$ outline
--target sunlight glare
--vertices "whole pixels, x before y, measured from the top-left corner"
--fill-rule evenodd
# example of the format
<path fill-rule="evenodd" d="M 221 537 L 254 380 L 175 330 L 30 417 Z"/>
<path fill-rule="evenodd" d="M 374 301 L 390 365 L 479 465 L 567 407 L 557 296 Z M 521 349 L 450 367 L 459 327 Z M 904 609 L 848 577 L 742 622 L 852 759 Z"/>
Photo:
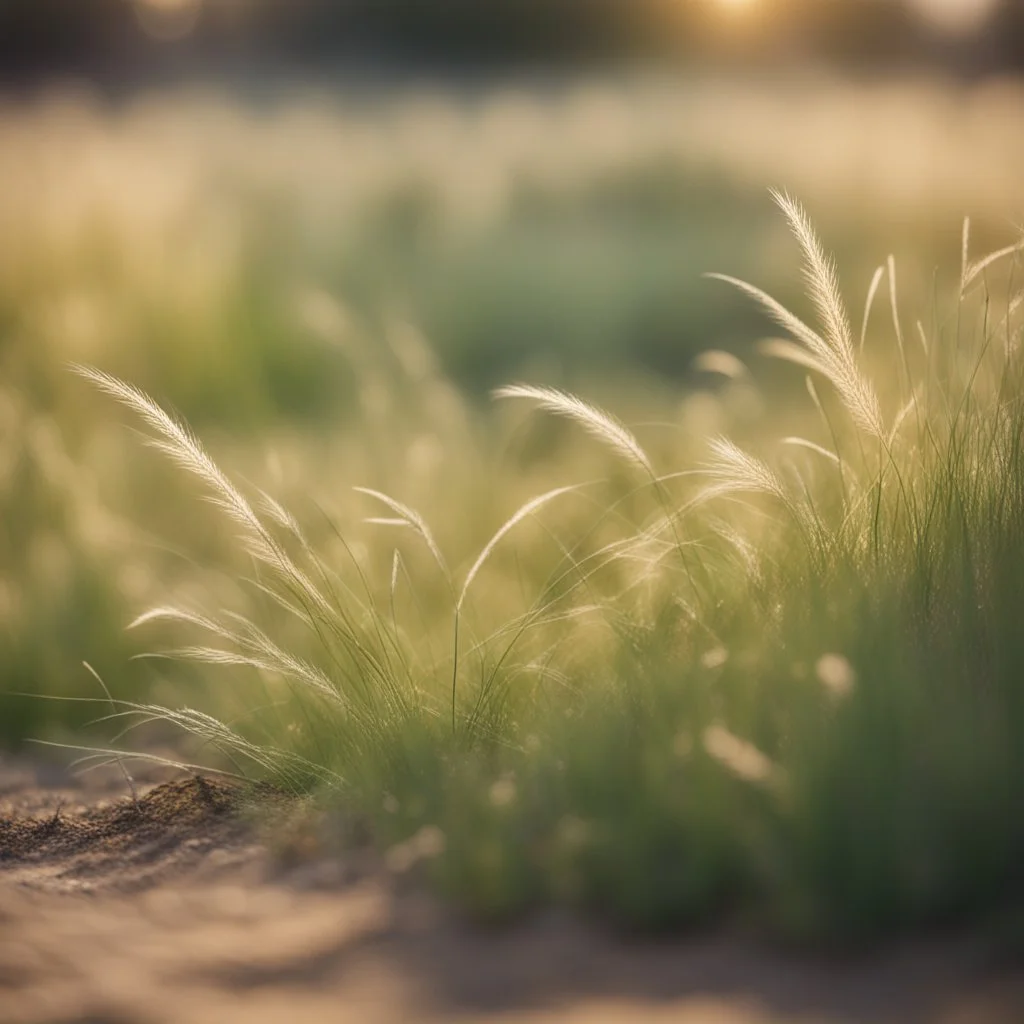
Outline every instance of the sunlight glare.
<path fill-rule="evenodd" d="M 907 0 L 910 7 L 936 29 L 947 34 L 964 35 L 980 29 L 983 25 L 995 12 L 1001 0 Z"/>

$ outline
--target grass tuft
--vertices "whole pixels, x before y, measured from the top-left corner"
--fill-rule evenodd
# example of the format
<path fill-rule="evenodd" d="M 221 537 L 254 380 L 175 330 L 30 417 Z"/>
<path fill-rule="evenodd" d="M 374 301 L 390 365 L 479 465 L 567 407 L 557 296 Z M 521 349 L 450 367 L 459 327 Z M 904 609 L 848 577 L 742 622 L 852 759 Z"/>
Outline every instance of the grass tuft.
<path fill-rule="evenodd" d="M 801 205 L 780 193 L 775 197 L 798 241 L 820 333 L 752 284 L 722 277 L 758 302 L 793 338 L 766 349 L 809 373 L 800 434 L 782 434 L 773 459 L 728 436 L 709 437 L 710 461 L 666 471 L 617 417 L 565 391 L 517 383 L 494 393 L 567 419 L 603 447 L 574 449 L 565 473 L 603 457 L 605 481 L 530 489 L 488 530 L 479 480 L 471 516 L 446 495 L 441 508 L 466 526 L 465 550 L 452 553 L 411 504 L 375 487 L 355 490 L 381 504 L 417 545 L 377 551 L 338 530 L 329 553 L 268 493 L 255 505 L 231 483 L 190 432 L 140 391 L 98 370 L 80 372 L 143 419 L 155 447 L 201 481 L 238 532 L 255 568 L 245 611 L 193 612 L 167 602 L 132 624 L 203 633 L 208 641 L 172 648 L 170 655 L 248 673 L 251 683 L 210 696 L 218 712 L 118 701 L 110 718 L 130 728 L 155 720 L 177 725 L 234 770 L 329 794 L 339 815 L 364 821 L 394 871 L 422 871 L 477 919 L 503 920 L 543 903 L 562 902 L 630 928 L 677 931 L 735 913 L 786 936 L 862 941 L 910 929 L 978 922 L 1024 905 L 1019 868 L 1024 852 L 1024 643 L 1017 619 L 1024 597 L 1024 376 L 1016 293 L 989 290 L 987 276 L 1015 247 L 970 263 L 965 227 L 959 287 L 916 347 L 903 344 L 893 263 L 889 264 L 893 338 L 867 322 L 884 270 L 873 276 L 856 346 L 834 268 Z M 718 354 L 701 364 L 738 380 L 747 376 Z M 680 431 L 677 450 L 689 452 L 693 440 Z M 96 758 L 119 757 L 111 743 Z"/>

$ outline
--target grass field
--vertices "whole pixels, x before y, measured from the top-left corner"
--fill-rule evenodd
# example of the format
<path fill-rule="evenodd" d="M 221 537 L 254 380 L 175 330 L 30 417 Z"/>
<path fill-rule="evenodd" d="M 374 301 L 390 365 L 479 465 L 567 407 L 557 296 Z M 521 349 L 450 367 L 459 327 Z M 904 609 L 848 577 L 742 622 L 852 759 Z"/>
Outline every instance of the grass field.
<path fill-rule="evenodd" d="M 1015 616 L 1024 588 L 1019 258 L 1013 248 L 1018 96 L 1010 87 L 958 94 L 938 85 L 783 84 L 769 89 L 650 83 L 337 102 L 306 95 L 264 111 L 199 93 L 104 110 L 77 96 L 8 110 L 2 119 L 0 321 L 3 326 L 3 644 L 4 736 L 130 747 L 182 725 L 186 757 L 324 795 L 341 841 L 373 839 L 396 872 L 423 872 L 470 915 L 493 922 L 554 901 L 642 930 L 676 930 L 727 917 L 789 937 L 863 940 L 912 928 L 969 922 L 1019 932 L 1024 648 Z M 798 193 L 838 257 L 842 289 L 800 206 L 768 196 L 769 183 Z M 164 460 L 124 429 L 109 396 L 119 399 Z M 110 703 L 82 660 L 110 686 Z"/>

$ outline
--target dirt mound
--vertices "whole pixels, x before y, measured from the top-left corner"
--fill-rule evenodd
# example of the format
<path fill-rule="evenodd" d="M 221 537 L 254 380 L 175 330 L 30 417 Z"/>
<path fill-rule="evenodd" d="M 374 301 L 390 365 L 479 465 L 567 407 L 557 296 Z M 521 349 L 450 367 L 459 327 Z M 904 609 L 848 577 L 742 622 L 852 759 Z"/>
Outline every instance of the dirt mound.
<path fill-rule="evenodd" d="M 116 771 L 75 781 L 45 766 L 0 764 L 0 1024 L 322 1024 L 410 1024 L 421 1021 L 544 1024 L 884 1024 L 1010 1024 L 1024 1020 L 1024 975 L 987 962 L 968 946 L 913 949 L 853 962 L 798 959 L 720 939 L 654 945 L 628 944 L 561 917 L 549 917 L 500 934 L 480 934 L 460 924 L 422 893 L 392 886 L 383 871 L 338 871 L 339 860 L 284 869 L 258 844 L 244 791 L 224 781 L 144 777 L 134 800 Z"/>
<path fill-rule="evenodd" d="M 244 854 L 253 842 L 253 827 L 241 812 L 245 794 L 239 786 L 219 780 L 194 777 L 160 784 L 136 796 L 126 796 L 89 805 L 58 798 L 55 807 L 45 813 L 0 817 L 0 879 L 33 889 L 88 892 L 113 890 L 126 893 L 145 889 L 208 864 L 210 854 L 216 852 L 215 865 L 225 866 Z M 30 790 L 21 795 L 32 808 L 50 802 Z"/>

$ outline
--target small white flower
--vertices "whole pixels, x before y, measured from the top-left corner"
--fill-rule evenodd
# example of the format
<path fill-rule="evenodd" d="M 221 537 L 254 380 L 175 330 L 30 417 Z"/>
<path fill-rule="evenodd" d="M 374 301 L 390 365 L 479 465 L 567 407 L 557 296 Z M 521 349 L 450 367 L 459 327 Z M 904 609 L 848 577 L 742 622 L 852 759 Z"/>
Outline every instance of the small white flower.
<path fill-rule="evenodd" d="M 776 765 L 765 755 L 753 745 L 737 736 L 721 725 L 712 725 L 703 732 L 703 745 L 708 754 L 739 778 L 751 783 L 768 784 L 778 777 L 779 773 Z"/>
<path fill-rule="evenodd" d="M 489 793 L 489 798 L 490 802 L 494 807 L 501 808 L 505 807 L 513 803 L 517 795 L 517 791 L 515 783 L 511 778 L 503 777 L 492 784 Z"/>
<path fill-rule="evenodd" d="M 822 656 L 816 663 L 815 671 L 819 680 L 833 696 L 839 698 L 844 697 L 851 692 L 856 681 L 856 674 L 848 659 L 839 654 L 831 653 Z"/>
<path fill-rule="evenodd" d="M 430 859 L 441 855 L 445 850 L 447 844 L 445 834 L 439 827 L 432 825 L 427 825 L 422 827 L 410 841 L 420 858 Z"/>
<path fill-rule="evenodd" d="M 719 646 L 706 651 L 701 658 L 701 662 L 704 668 L 711 670 L 719 668 L 725 664 L 729 657 L 728 652 L 725 648 Z"/>

